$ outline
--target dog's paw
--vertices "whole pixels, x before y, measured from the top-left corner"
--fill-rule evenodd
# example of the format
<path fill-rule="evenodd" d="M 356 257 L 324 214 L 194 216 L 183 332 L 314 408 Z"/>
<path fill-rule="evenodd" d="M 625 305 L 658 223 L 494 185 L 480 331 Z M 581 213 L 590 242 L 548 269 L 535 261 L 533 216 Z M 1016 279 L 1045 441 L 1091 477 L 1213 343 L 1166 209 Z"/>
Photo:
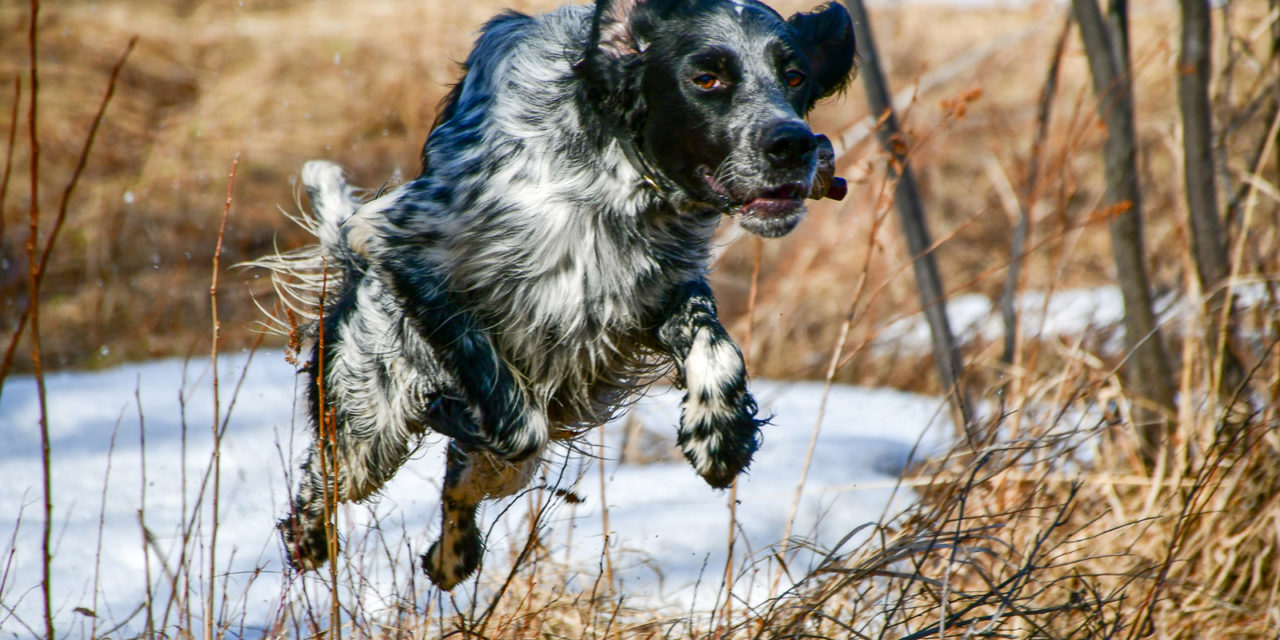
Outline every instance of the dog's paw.
<path fill-rule="evenodd" d="M 681 425 L 677 440 L 679 446 L 696 471 L 713 487 L 722 488 L 729 486 L 737 475 L 750 464 L 751 458 L 759 446 L 759 428 L 765 421 L 758 419 L 756 402 L 746 390 L 746 374 L 742 356 L 736 345 L 719 329 L 708 328 L 697 332 L 685 362 L 687 392 L 682 405 Z"/>
<path fill-rule="evenodd" d="M 460 532 L 451 542 L 444 537 L 434 542 L 426 553 L 421 555 L 421 565 L 424 572 L 434 585 L 445 591 L 450 591 L 460 582 L 468 578 L 478 569 L 483 553 L 483 541 L 477 530 Z"/>
<path fill-rule="evenodd" d="M 324 523 L 304 518 L 299 518 L 295 513 L 279 521 L 276 528 L 280 531 L 287 559 L 291 567 L 300 572 L 315 570 L 329 560 L 329 548 L 325 533 Z"/>
<path fill-rule="evenodd" d="M 714 488 L 727 488 L 740 473 L 748 467 L 760 444 L 759 435 L 760 427 L 768 421 L 757 418 L 756 403 L 749 393 L 743 391 L 728 403 L 707 402 L 705 398 L 686 397 L 682 414 L 682 425 L 677 438 L 678 445 L 696 472 Z"/>

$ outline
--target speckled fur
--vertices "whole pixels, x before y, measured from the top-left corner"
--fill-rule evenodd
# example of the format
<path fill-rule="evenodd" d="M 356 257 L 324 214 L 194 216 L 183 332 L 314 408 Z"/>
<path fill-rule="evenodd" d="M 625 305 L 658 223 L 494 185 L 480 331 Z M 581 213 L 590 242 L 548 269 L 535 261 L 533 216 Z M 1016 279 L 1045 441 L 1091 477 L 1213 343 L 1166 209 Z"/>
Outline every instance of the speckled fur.
<path fill-rule="evenodd" d="M 346 501 L 366 499 L 395 473 L 428 429 L 451 438 L 442 494 L 442 535 L 421 560 L 432 582 L 447 590 L 476 571 L 484 551 L 475 511 L 481 501 L 514 494 L 535 474 L 548 444 L 603 423 L 674 364 L 677 382 L 688 388 L 677 440 L 696 471 L 714 487 L 726 487 L 751 462 L 761 427 L 740 351 L 717 320 L 714 299 L 705 282 L 711 237 L 720 219 L 782 180 L 808 187 L 817 169 L 802 148 L 782 166 L 759 151 L 760 140 L 785 124 L 800 144 L 812 135 L 800 119 L 817 99 L 840 88 L 852 62 L 852 40 L 831 81 L 804 90 L 783 87 L 778 50 L 808 66 L 805 52 L 819 56 L 845 12 L 831 9 L 786 20 L 757 2 L 650 0 L 565 8 L 537 17 L 506 13 L 486 25 L 424 148 L 422 175 L 367 201 L 334 164 L 312 161 L 302 171 L 314 214 L 301 220 L 319 238 L 319 245 L 256 263 L 274 270 L 283 297 L 312 321 L 302 329 L 304 367 L 313 426 L 335 426 L 334 472 L 320 468 L 319 434 L 305 462 L 289 515 L 279 525 L 294 567 L 311 570 L 329 560 L 324 531 L 324 495 Z M 720 101 L 720 133 L 678 114 L 693 110 L 665 86 L 665 75 L 682 73 L 689 38 L 667 35 L 677 26 L 736 56 L 734 103 Z M 770 237 L 791 230 L 803 208 L 784 219 L 741 215 L 748 229 Z M 682 136 L 704 136 L 715 157 L 694 167 Z M 832 73 L 814 65 L 813 77 Z"/>

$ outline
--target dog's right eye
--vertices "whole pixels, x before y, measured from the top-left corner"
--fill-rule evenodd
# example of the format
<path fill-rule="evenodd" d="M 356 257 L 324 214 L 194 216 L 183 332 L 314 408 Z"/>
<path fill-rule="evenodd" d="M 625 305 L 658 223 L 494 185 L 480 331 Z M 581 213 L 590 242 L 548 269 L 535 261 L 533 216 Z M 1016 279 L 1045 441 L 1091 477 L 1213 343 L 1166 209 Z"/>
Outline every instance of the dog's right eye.
<path fill-rule="evenodd" d="M 713 74 L 708 73 L 704 73 L 693 77 L 692 82 L 701 89 L 709 91 L 721 89 L 727 86 L 723 81 Z"/>

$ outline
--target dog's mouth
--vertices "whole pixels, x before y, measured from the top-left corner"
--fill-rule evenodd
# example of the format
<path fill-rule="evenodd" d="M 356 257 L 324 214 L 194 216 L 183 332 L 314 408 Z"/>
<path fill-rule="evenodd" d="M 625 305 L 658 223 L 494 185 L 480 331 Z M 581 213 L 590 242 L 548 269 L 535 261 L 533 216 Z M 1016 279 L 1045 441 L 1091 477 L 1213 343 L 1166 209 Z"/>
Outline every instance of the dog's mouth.
<path fill-rule="evenodd" d="M 777 237 L 787 233 L 793 229 L 806 212 L 805 199 L 809 190 L 809 186 L 801 182 L 792 182 L 749 191 L 743 194 L 735 194 L 718 180 L 705 166 L 701 171 L 703 179 L 714 194 L 719 197 L 723 212 L 727 215 L 735 216 L 742 227 L 750 232 L 767 237 Z"/>

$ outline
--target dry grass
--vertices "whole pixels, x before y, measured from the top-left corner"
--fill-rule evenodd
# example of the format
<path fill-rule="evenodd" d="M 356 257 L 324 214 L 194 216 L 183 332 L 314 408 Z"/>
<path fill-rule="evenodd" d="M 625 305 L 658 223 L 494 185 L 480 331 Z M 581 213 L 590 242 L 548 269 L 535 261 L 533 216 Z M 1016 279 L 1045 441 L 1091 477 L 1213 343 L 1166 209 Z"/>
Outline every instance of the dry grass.
<path fill-rule="evenodd" d="M 203 290 L 226 164 L 238 154 L 242 163 L 232 224 L 226 229 L 225 265 L 307 240 L 277 211 L 296 207 L 293 176 L 306 158 L 331 158 L 349 167 L 360 184 L 373 186 L 416 173 L 418 153 L 434 111 L 478 25 L 504 5 L 534 11 L 556 2 L 419 3 L 389 0 L 343 5 L 278 1 L 230 3 L 116 1 L 50 6 L 42 14 L 44 189 L 47 210 L 74 162 L 110 65 L 131 35 L 140 36 L 72 207 L 61 247 L 46 278 L 43 317 L 47 366 L 84 367 L 199 350 L 209 309 Z M 935 237 L 948 239 L 938 250 L 946 285 L 958 292 L 997 293 L 1013 221 L 993 183 L 993 167 L 1017 187 L 1024 178 L 1037 90 L 1049 58 L 1059 10 L 1048 6 L 1025 10 L 881 10 L 874 13 L 895 90 L 901 90 L 964 52 L 1035 26 L 1033 33 L 915 99 L 905 118 Z M 856 182 L 848 203 L 817 203 L 811 219 L 789 238 L 765 244 L 752 354 L 755 371 L 774 377 L 817 377 L 863 263 L 875 300 L 856 318 L 852 346 L 917 305 L 894 221 L 873 247 L 865 242 L 874 220 L 886 210 L 882 162 L 872 145 L 862 144 L 846 153 L 840 168 Z M 1105 226 L 1088 222 L 1099 198 L 1100 142 L 1081 52 L 1073 36 L 1066 56 L 1063 83 L 1046 150 L 1043 187 L 1033 213 L 1032 246 L 1024 284 L 1030 288 L 1090 286 L 1111 282 Z M 1144 145 L 1150 247 L 1180 247 L 1186 243 L 1176 171 L 1176 112 L 1173 99 L 1174 19 L 1171 12 L 1150 10 L 1134 19 L 1140 135 Z M 1229 84 L 1219 83 L 1217 104 L 1224 121 L 1232 122 L 1268 76 L 1265 33 L 1249 35 L 1264 7 L 1236 8 L 1237 34 L 1253 37 Z M 249 297 L 269 290 L 254 273 L 231 271 L 222 304 L 227 349 L 249 345 L 257 315 Z M 751 243 L 730 245 L 712 282 L 736 334 L 744 334 Z M 7 232 L 0 246 L 0 342 L 7 340 L 26 302 L 20 237 Z M 929 389 L 916 362 L 877 362 L 857 357 L 839 379 Z M 859 90 L 819 108 L 816 128 L 835 134 L 868 115 Z M 2 216 L 13 230 L 26 209 L 26 144 L 19 135 L 13 180 Z M 1264 124 L 1256 111 L 1233 130 L 1223 162 L 1238 173 Z M 1185 267 L 1174 250 L 1154 253 L 1156 281 L 1177 287 Z M 7 80 L 25 68 L 20 38 L 0 43 L 0 77 Z M 16 33 L 27 19 L 24 6 L 0 6 L 0 27 Z M 1277 239 L 1259 234 L 1258 253 L 1275 252 Z M 1270 208 L 1253 223 L 1260 230 L 1277 226 Z M 783 12 L 807 7 L 807 2 L 777 2 Z"/>
<path fill-rule="evenodd" d="M 1223 190 L 1236 272 L 1232 285 L 1259 284 L 1262 293 L 1240 311 L 1236 349 L 1252 376 L 1233 398 L 1210 395 L 1218 346 L 1195 303 L 1167 324 L 1180 364 L 1180 399 L 1164 457 L 1148 472 L 1136 455 L 1130 393 L 1116 373 L 1119 355 L 1094 348 L 1097 335 L 1043 336 L 1029 327 L 1012 367 L 998 366 L 996 345 L 970 344 L 965 357 L 975 387 L 1008 384 L 986 397 L 997 445 L 955 450 L 906 477 L 921 503 L 874 525 L 868 542 L 822 551 L 825 561 L 787 592 L 754 608 L 735 602 L 732 616 L 635 608 L 598 575 L 558 563 L 534 513 L 527 546 L 512 551 L 510 575 L 484 575 L 476 608 L 443 613 L 406 606 L 383 611 L 346 610 L 345 636 L 363 638 L 858 638 L 1006 637 L 1027 638 L 1274 638 L 1280 622 L 1280 356 L 1277 352 L 1280 258 L 1280 150 L 1259 156 L 1280 99 L 1272 14 L 1259 2 L 1216 13 L 1214 102 L 1222 139 Z M 419 145 L 477 25 L 504 5 L 533 11 L 555 2 L 448 3 L 144 2 L 119 0 L 48 7 L 42 14 L 42 209 L 51 211 L 72 168 L 109 69 L 133 33 L 141 39 L 125 70 L 42 289 L 40 315 L 45 365 L 77 367 L 204 350 L 209 330 L 208 277 L 230 158 L 241 158 L 220 260 L 226 265 L 305 241 L 275 209 L 296 207 L 291 177 L 305 159 L 324 156 L 346 164 L 361 184 L 374 185 L 416 172 Z M 1037 97 L 1059 23 L 1059 7 L 1020 10 L 884 9 L 873 14 L 894 89 L 902 89 L 963 53 L 1007 34 L 1032 33 L 912 100 L 905 117 L 945 280 L 954 293 L 999 294 L 1015 214 L 1000 192 L 1024 185 Z M 746 318 L 753 242 L 728 242 L 713 279 L 726 320 L 740 337 L 751 323 L 750 357 L 755 373 L 779 378 L 820 377 L 834 356 L 835 379 L 931 390 L 927 354 L 877 358 L 866 346 L 886 323 L 918 309 L 880 155 L 864 142 L 840 163 L 854 190 L 846 203 L 821 203 L 793 236 L 764 244 L 753 319 Z M 1044 290 L 1109 284 L 1113 279 L 1101 193 L 1101 136 L 1078 39 L 1070 37 L 1042 164 L 1022 288 Z M 1133 42 L 1148 244 L 1157 287 L 1198 301 L 1182 201 L 1175 82 L 1176 12 L 1162 6 L 1136 9 Z M 19 134 L 0 241 L 0 345 L 6 344 L 26 302 L 28 276 L 22 254 L 29 149 Z M 223 351 L 254 343 L 252 298 L 270 289 L 242 271 L 223 272 L 217 301 Z M 324 634 L 328 600 L 283 603 L 275 629 L 299 637 Z M 818 130 L 841 132 L 868 115 L 857 89 L 815 114 Z M 0 41 L 0 92 L 25 70 L 23 42 Z M 788 555 L 750 558 L 734 575 L 783 572 Z M 0 5 L 0 25 L 13 34 L 24 26 L 24 7 Z M 846 346 L 832 353 L 848 309 L 855 309 Z M 526 499 L 546 505 L 552 498 L 538 491 Z"/>
<path fill-rule="evenodd" d="M 345 625 L 343 634 L 356 638 L 807 638 L 812 639 L 986 637 L 1025 638 L 1272 638 L 1280 624 L 1280 493 L 1280 437 L 1275 426 L 1280 423 L 1280 361 L 1273 328 L 1270 345 L 1240 396 L 1222 401 L 1203 394 L 1207 349 L 1186 346 L 1183 403 L 1165 456 L 1151 473 L 1139 461 L 1129 399 L 1112 369 L 1086 352 L 1063 347 L 1063 370 L 1033 382 L 989 425 L 1001 435 L 997 443 L 972 450 L 962 445 L 906 475 L 902 486 L 919 492 L 919 503 L 853 532 L 835 548 L 815 549 L 803 540 L 792 541 L 790 553 L 773 546 L 744 561 L 736 575 L 763 577 L 766 583 L 798 565 L 796 551 L 817 551 L 820 561 L 794 585 L 776 597 L 754 604 L 739 601 L 728 618 L 716 607 L 683 612 L 630 606 L 625 590 L 614 593 L 603 574 L 559 563 L 560 550 L 543 528 L 550 495 L 540 489 L 524 498 L 531 506 L 527 542 L 503 557 L 511 572 L 486 570 L 479 583 L 464 585 L 475 605 L 458 610 L 404 607 L 364 613 L 365 621 Z M 308 634 L 295 612 L 287 614 L 299 636 Z M 719 597 L 741 598 L 748 589 L 740 585 Z M 308 633 L 323 635 L 325 625 L 314 625 Z"/>

